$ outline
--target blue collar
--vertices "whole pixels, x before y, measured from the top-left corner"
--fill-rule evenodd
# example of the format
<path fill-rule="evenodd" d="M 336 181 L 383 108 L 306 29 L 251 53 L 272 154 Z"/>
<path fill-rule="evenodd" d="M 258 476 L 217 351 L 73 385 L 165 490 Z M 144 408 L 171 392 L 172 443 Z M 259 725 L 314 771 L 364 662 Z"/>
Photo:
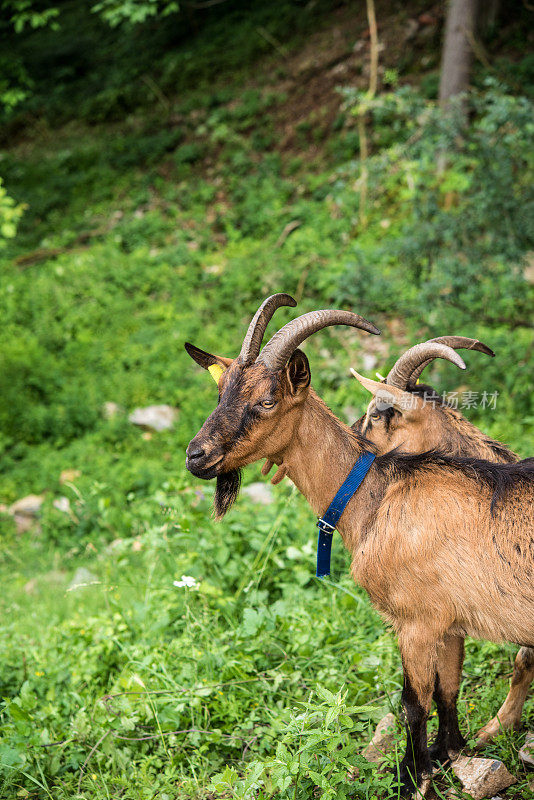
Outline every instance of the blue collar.
<path fill-rule="evenodd" d="M 332 501 L 322 518 L 318 519 L 317 525 L 319 529 L 317 549 L 317 567 L 316 576 L 322 578 L 330 575 L 330 558 L 333 532 L 348 503 L 360 486 L 372 465 L 375 459 L 375 455 L 365 450 L 358 459 Z"/>

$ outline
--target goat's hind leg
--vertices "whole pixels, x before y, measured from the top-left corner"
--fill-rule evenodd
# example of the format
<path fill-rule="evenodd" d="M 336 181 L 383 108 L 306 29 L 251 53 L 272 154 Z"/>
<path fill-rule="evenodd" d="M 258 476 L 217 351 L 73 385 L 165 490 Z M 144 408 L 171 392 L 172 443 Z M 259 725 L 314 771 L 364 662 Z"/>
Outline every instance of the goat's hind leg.
<path fill-rule="evenodd" d="M 434 700 L 437 706 L 439 721 L 438 733 L 434 742 L 429 749 L 431 761 L 446 764 L 465 746 L 466 741 L 462 735 L 459 728 L 457 709 L 457 702 L 464 655 L 464 638 L 457 636 L 446 636 L 437 649 L 437 671 L 434 692 Z"/>
<path fill-rule="evenodd" d="M 481 748 L 491 741 L 501 731 L 519 727 L 523 707 L 530 686 L 534 678 L 534 648 L 522 647 L 517 654 L 509 692 L 497 715 L 478 732 L 476 747 Z"/>
<path fill-rule="evenodd" d="M 417 787 L 423 790 L 431 775 L 431 764 L 427 743 L 427 721 L 431 705 L 436 673 L 436 640 L 429 638 L 428 628 L 422 624 L 405 626 L 399 632 L 399 640 L 404 672 L 404 685 L 402 695 L 407 741 L 406 753 L 400 765 L 400 779 L 402 784 L 401 797 L 410 797 Z"/>

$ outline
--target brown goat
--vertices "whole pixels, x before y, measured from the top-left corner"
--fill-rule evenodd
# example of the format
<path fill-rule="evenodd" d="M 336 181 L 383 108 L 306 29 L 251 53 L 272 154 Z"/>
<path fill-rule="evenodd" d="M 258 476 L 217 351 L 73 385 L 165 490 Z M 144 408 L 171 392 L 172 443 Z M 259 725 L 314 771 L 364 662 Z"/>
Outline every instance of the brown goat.
<path fill-rule="evenodd" d="M 431 774 L 431 764 L 427 746 L 426 723 L 431 704 L 439 656 L 451 637 L 470 636 L 534 646 L 534 593 L 531 580 L 534 561 L 534 461 L 499 465 L 480 460 L 447 457 L 439 454 L 407 455 L 392 453 L 377 457 L 358 491 L 348 503 L 337 527 L 352 556 L 352 577 L 365 588 L 375 606 L 396 629 L 404 668 L 403 704 L 405 708 L 408 744 L 400 772 L 404 797 Z M 231 362 L 188 345 L 188 352 L 203 368 L 220 367 L 219 404 L 189 444 L 186 465 L 193 474 L 204 479 L 217 478 L 216 513 L 224 514 L 237 494 L 240 468 L 263 457 L 283 468 L 319 516 L 323 514 L 359 456 L 373 445 L 336 418 L 311 388 L 309 362 L 297 346 L 312 333 L 331 324 L 347 324 L 377 333 L 375 326 L 350 312 L 321 311 L 303 315 L 285 326 L 258 352 L 265 326 L 251 348 L 249 332 L 239 357 Z"/>
<path fill-rule="evenodd" d="M 411 392 L 414 396 L 410 408 L 406 408 L 407 403 L 383 407 L 374 397 L 384 384 L 364 379 L 352 370 L 353 375 L 374 395 L 365 414 L 353 427 L 374 444 L 381 455 L 396 448 L 408 453 L 422 453 L 436 449 L 443 453 L 490 460 L 499 463 L 510 463 L 518 460 L 518 456 L 507 447 L 486 435 L 470 422 L 457 410 L 449 405 L 429 386 L 416 383 L 424 370 L 437 356 L 452 359 L 448 348 L 478 350 L 492 356 L 493 352 L 480 341 L 463 337 L 448 336 L 422 343 L 411 348 L 398 359 L 385 380 L 385 384 Z M 433 758 L 442 761 L 463 742 L 458 727 L 456 705 L 464 653 L 464 643 L 462 638 L 450 642 L 451 651 L 438 660 L 438 672 L 434 698 L 438 706 L 444 707 L 436 740 L 431 748 Z M 477 733 L 477 746 L 482 747 L 493 739 L 500 731 L 518 727 L 529 688 L 534 678 L 534 649 L 523 647 L 517 654 L 509 693 L 497 714 Z M 436 344 L 446 346 L 440 352 Z M 444 685 L 448 687 L 448 694 L 443 691 Z"/>

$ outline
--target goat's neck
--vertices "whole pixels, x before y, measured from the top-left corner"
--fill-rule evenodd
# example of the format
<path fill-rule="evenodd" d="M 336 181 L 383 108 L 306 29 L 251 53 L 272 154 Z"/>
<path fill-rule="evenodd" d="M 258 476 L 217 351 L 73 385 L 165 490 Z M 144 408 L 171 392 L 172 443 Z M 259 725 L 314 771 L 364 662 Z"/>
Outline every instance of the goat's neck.
<path fill-rule="evenodd" d="M 309 394 L 304 403 L 300 423 L 290 444 L 283 454 L 283 463 L 289 477 L 305 497 L 317 515 L 322 515 L 326 510 L 357 459 L 364 449 L 358 438 L 350 428 L 335 417 L 335 416 L 311 388 Z M 353 515 L 348 515 L 349 519 L 343 518 L 339 528 L 348 547 L 354 537 L 355 532 L 349 520 Z M 358 492 L 358 505 L 364 513 L 369 503 L 369 486 L 363 491 L 363 486 Z M 371 474 L 365 481 L 374 483 Z"/>

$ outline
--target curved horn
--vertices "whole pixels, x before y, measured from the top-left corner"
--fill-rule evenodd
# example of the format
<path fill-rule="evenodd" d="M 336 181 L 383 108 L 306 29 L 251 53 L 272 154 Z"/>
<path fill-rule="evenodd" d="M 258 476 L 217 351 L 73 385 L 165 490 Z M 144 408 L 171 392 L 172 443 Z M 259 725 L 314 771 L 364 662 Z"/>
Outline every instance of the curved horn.
<path fill-rule="evenodd" d="M 296 307 L 297 303 L 290 295 L 282 293 L 277 293 L 267 298 L 260 306 L 250 324 L 247 333 L 244 338 L 240 354 L 240 358 L 243 364 L 249 364 L 255 361 L 259 353 L 266 328 L 274 313 L 279 307 L 284 306 Z"/>
<path fill-rule="evenodd" d="M 422 364 L 426 365 L 430 361 L 436 358 L 442 358 L 449 361 L 462 369 L 466 368 L 464 362 L 458 354 L 450 347 L 442 343 L 430 341 L 418 344 L 406 351 L 397 361 L 389 373 L 385 383 L 405 390 L 413 374 Z"/>
<path fill-rule="evenodd" d="M 495 354 L 488 346 L 478 340 L 466 337 L 456 336 L 445 336 L 439 337 L 429 340 L 429 342 L 434 342 L 446 345 L 454 349 L 460 349 L 477 350 L 484 353 L 494 358 Z M 430 364 L 433 359 L 428 359 L 419 365 L 412 373 L 408 382 L 410 384 L 415 384 L 426 367 Z"/>
<path fill-rule="evenodd" d="M 347 325 L 358 328 L 374 334 L 380 334 L 379 330 L 371 323 L 359 315 L 348 311 L 338 310 L 316 310 L 303 315 L 289 322 L 276 333 L 264 347 L 257 360 L 263 362 L 268 368 L 275 370 L 283 368 L 297 347 L 312 334 L 326 327 L 339 324 Z"/>

